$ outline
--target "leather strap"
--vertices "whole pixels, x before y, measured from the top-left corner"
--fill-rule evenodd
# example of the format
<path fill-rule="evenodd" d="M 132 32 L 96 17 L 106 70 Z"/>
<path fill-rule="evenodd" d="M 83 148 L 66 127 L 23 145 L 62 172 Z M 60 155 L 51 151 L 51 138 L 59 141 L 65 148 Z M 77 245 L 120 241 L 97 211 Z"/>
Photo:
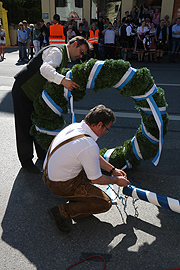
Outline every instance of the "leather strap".
<path fill-rule="evenodd" d="M 68 139 L 64 141 L 59 144 L 53 149 L 51 153 L 50 152 L 54 139 L 53 140 L 51 143 L 51 144 L 48 151 L 46 164 L 44 169 L 43 172 L 43 181 L 46 182 L 48 177 L 48 175 L 47 168 L 50 157 L 54 154 L 55 150 L 56 151 L 62 146 L 72 141 L 85 136 L 87 137 L 91 137 L 90 135 L 86 134 L 82 134 L 75 136 Z"/>

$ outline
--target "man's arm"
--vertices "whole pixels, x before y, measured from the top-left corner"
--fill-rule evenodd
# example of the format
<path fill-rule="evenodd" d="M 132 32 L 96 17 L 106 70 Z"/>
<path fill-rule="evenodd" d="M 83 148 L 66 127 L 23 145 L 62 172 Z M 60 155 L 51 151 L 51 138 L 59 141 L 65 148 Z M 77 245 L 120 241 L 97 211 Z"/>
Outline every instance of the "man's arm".
<path fill-rule="evenodd" d="M 66 78 L 65 77 L 64 75 L 60 74 L 56 71 L 56 68 L 60 66 L 62 59 L 62 54 L 60 50 L 56 47 L 51 47 L 53 48 L 47 48 L 47 49 L 43 51 L 42 60 L 43 58 L 43 63 L 40 68 L 40 72 L 42 76 L 50 82 L 53 82 L 57 84 L 57 85 L 61 84 L 68 89 L 72 91 L 73 89 L 79 87 L 79 85 L 74 82 L 70 79 Z"/>
<path fill-rule="evenodd" d="M 179 35 L 180 33 L 180 31 L 176 30 L 176 25 L 173 25 L 172 29 L 172 33 L 176 35 Z"/>
<path fill-rule="evenodd" d="M 108 172 L 109 172 L 115 167 L 107 161 L 101 156 L 100 157 L 100 168 L 106 170 Z M 115 176 L 122 176 L 126 178 L 127 178 L 127 176 L 125 172 L 124 171 L 117 168 L 116 167 L 113 171 L 112 175 Z"/>
<path fill-rule="evenodd" d="M 119 186 L 127 186 L 129 184 L 129 180 L 122 176 L 115 176 L 115 177 L 103 175 L 97 179 L 93 180 L 90 181 L 94 184 L 104 185 L 115 184 L 117 184 Z"/>
<path fill-rule="evenodd" d="M 102 34 L 105 34 L 106 30 L 110 29 L 108 27 L 102 31 Z"/>

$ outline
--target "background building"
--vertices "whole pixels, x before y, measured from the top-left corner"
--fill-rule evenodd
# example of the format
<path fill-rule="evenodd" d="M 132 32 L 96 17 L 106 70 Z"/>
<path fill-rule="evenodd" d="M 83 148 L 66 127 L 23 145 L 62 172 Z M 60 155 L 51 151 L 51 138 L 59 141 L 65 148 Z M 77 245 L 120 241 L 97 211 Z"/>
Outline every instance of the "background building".
<path fill-rule="evenodd" d="M 113 16 L 119 16 L 119 19 L 122 19 L 125 15 L 125 11 L 131 11 L 133 6 L 139 5 L 143 3 L 147 8 L 150 4 L 151 5 L 153 9 L 158 8 L 160 9 L 161 13 L 161 18 L 165 18 L 165 15 L 169 15 L 170 21 L 172 18 L 176 18 L 180 16 L 180 0 L 129 0 L 113 1 L 106 0 L 102 1 L 98 1 L 98 13 L 100 13 L 105 17 L 110 17 L 110 20 L 114 19 L 113 18 L 110 14 L 108 9 L 111 9 L 111 15 L 113 12 Z"/>
<path fill-rule="evenodd" d="M 45 22 L 52 20 L 54 14 L 57 13 L 61 16 L 60 17 L 61 21 L 66 21 L 69 19 L 73 18 L 79 21 L 81 21 L 84 17 L 90 23 L 91 18 L 97 18 L 97 5 L 94 1 L 90 0 L 82 1 L 84 0 L 41 0 L 42 10 L 42 18 L 43 18 Z"/>

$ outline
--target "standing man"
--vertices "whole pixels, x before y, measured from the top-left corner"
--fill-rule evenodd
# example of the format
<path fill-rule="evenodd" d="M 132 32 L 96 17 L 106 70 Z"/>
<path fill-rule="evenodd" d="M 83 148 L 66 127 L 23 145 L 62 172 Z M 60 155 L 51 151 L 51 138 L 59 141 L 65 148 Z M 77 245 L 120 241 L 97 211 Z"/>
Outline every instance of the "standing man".
<path fill-rule="evenodd" d="M 126 19 L 124 24 L 122 25 L 120 29 L 120 33 L 122 49 L 122 58 L 125 62 L 126 61 L 128 50 L 128 48 L 131 48 L 130 43 L 131 45 L 131 36 L 132 28 L 131 28 L 129 19 Z"/>
<path fill-rule="evenodd" d="M 40 40 L 40 49 L 43 45 L 44 35 L 46 36 L 47 40 L 47 45 L 49 45 L 49 38 L 47 28 L 45 24 L 44 25 L 44 20 L 42 19 L 41 18 L 40 23 L 41 27 L 40 28 L 41 33 Z"/>
<path fill-rule="evenodd" d="M 61 45 L 65 44 L 66 34 L 64 28 L 60 23 L 60 16 L 57 14 L 56 13 L 53 17 L 53 20 L 54 24 L 52 25 L 50 25 L 49 30 L 49 44 L 56 45 Z"/>
<path fill-rule="evenodd" d="M 27 26 L 27 21 L 25 20 L 23 20 L 24 31 L 25 29 L 27 33 L 27 49 L 26 47 L 27 51 L 27 56 L 29 59 L 30 51 L 30 34 L 31 30 L 30 27 Z"/>
<path fill-rule="evenodd" d="M 33 137 L 29 133 L 32 123 L 31 118 L 31 114 L 33 110 L 33 101 L 42 91 L 46 81 L 52 82 L 59 85 L 61 84 L 68 89 L 72 91 L 73 89 L 78 87 L 79 85 L 62 75 L 56 72 L 56 67 L 67 67 L 68 62 L 81 58 L 86 54 L 89 48 L 89 44 L 88 41 L 81 37 L 76 37 L 71 39 L 69 43 L 61 48 L 56 46 L 50 47 L 46 47 L 39 51 L 37 55 L 29 62 L 27 66 L 22 69 L 19 73 L 15 75 L 15 81 L 13 87 L 12 92 L 14 107 L 15 120 L 16 136 L 17 148 L 19 159 L 23 168 L 32 173 L 40 173 L 40 171 L 34 164 L 32 160 L 33 158 L 33 142 L 34 142 L 38 158 L 43 161 L 45 156 L 45 151 L 35 142 Z"/>
<path fill-rule="evenodd" d="M 127 186 L 129 183 L 125 172 L 116 168 L 99 155 L 99 148 L 96 142 L 98 138 L 99 138 L 108 132 L 115 119 L 114 113 L 103 105 L 98 105 L 90 110 L 83 121 L 79 123 L 72 124 L 63 129 L 54 139 L 48 151 L 44 164 L 44 179 L 53 193 L 62 198 L 69 200 L 69 202 L 56 206 L 50 210 L 50 213 L 54 219 L 60 231 L 67 232 L 70 230 L 68 224 L 71 219 L 84 217 L 108 211 L 112 205 L 110 197 L 100 189 L 92 184 L 106 185 L 111 184 L 116 184 L 119 186 Z M 105 170 L 111 174 L 111 176 L 103 175 L 101 169 Z"/>
<path fill-rule="evenodd" d="M 105 59 L 114 59 L 115 57 L 115 36 L 118 35 L 118 31 L 116 31 L 113 27 L 111 22 L 109 22 L 109 24 L 107 28 L 102 31 L 102 33 L 104 36 L 105 52 Z"/>
<path fill-rule="evenodd" d="M 156 41 L 157 59 L 157 62 L 162 62 L 162 60 L 163 54 L 165 50 L 165 46 L 168 44 L 169 34 L 169 28 L 164 25 L 164 19 L 161 19 L 160 21 L 160 25 L 157 26 L 156 31 L 155 39 Z"/>
<path fill-rule="evenodd" d="M 98 58 L 98 51 L 99 35 L 99 29 L 96 29 L 96 25 L 94 21 L 91 26 L 91 30 L 90 28 L 88 35 L 88 40 L 92 45 L 94 49 L 93 52 L 93 58 Z"/>
<path fill-rule="evenodd" d="M 169 59 L 173 62 L 175 62 L 175 60 L 178 50 L 180 46 L 180 17 L 177 18 L 177 22 L 176 24 L 172 26 L 172 35 L 171 46 L 172 50 L 171 55 L 171 59 Z"/>

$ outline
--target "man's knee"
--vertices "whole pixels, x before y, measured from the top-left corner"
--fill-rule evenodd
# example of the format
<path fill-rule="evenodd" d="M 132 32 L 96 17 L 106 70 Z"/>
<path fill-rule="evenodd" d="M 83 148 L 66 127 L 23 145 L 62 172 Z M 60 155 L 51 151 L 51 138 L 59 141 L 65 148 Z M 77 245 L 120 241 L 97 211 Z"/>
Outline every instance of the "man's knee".
<path fill-rule="evenodd" d="M 110 198 L 108 197 L 104 202 L 104 207 L 106 210 L 107 211 L 111 208 L 112 204 L 112 202 Z"/>

